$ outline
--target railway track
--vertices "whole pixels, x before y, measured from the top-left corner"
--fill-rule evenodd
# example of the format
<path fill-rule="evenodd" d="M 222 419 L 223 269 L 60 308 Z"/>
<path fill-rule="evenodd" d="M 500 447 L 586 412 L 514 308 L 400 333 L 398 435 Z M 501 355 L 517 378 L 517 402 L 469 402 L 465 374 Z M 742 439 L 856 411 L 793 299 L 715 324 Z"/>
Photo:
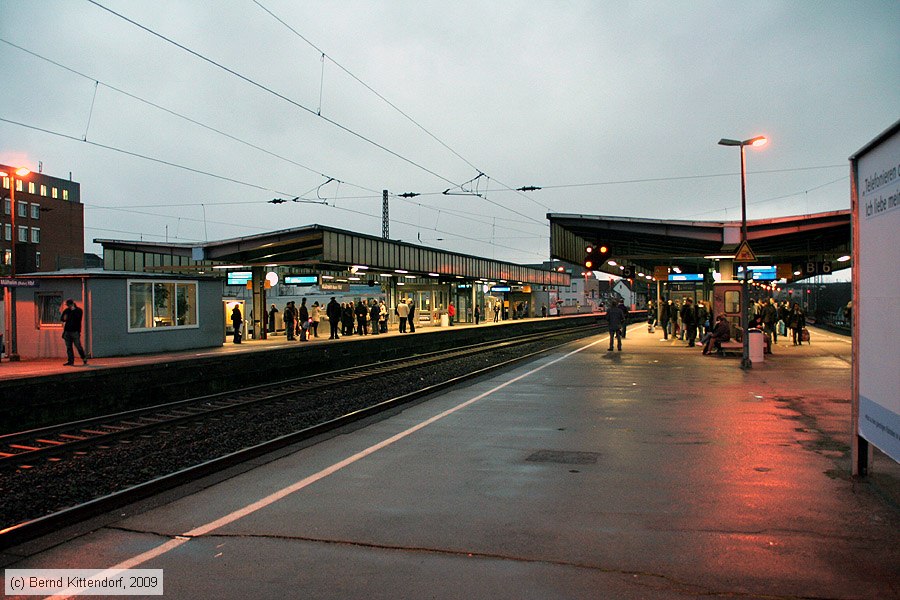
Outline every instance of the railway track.
<path fill-rule="evenodd" d="M 485 358 L 478 366 L 442 381 L 374 400 L 371 404 L 314 424 L 297 431 L 292 431 L 186 468 L 156 476 L 149 480 L 51 513 L 0 529 L 0 548 L 12 545 L 218 471 L 393 408 L 472 378 L 535 356 L 580 337 L 597 332 L 597 325 L 551 333 L 533 334 L 469 346 L 304 377 L 131 411 L 7 435 L 0 436 L 0 474 L 21 475 L 24 470 L 31 473 L 52 465 L 58 468 L 68 460 L 74 464 L 91 452 L 99 452 L 125 444 L 163 439 L 178 429 L 202 428 L 205 421 L 248 422 L 257 411 L 281 409 L 322 395 L 336 387 L 375 381 L 415 370 L 428 369 Z M 526 351 L 517 351 L 527 345 L 533 346 Z"/>

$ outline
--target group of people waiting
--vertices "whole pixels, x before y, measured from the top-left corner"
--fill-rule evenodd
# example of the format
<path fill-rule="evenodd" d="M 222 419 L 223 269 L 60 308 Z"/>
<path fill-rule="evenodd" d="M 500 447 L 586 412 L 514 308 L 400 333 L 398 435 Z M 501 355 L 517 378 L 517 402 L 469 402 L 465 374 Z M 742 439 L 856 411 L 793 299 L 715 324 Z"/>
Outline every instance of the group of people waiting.
<path fill-rule="evenodd" d="M 355 303 L 351 301 L 338 303 L 333 296 L 324 308 L 316 301 L 308 308 L 306 298 L 302 298 L 300 306 L 294 301 L 288 301 L 281 315 L 288 340 L 308 341 L 318 337 L 319 322 L 327 320 L 330 327 L 330 339 L 337 339 L 341 336 L 387 333 L 388 313 L 384 300 L 360 300 Z M 411 298 L 400 300 L 394 312 L 399 322 L 399 331 L 403 333 L 415 331 L 415 306 Z M 272 303 L 267 316 L 268 333 L 275 333 L 278 308 Z"/>
<path fill-rule="evenodd" d="M 701 336 L 700 341 L 703 346 L 703 354 L 722 353 L 722 344 L 731 340 L 731 327 L 725 315 L 718 315 L 712 323 L 712 313 L 707 302 L 700 300 L 695 308 L 693 299 L 688 297 L 680 303 L 669 299 L 661 303 L 658 310 L 652 302 L 648 303 L 648 332 L 653 333 L 657 324 L 663 328 L 663 340 L 668 340 L 670 335 L 687 342 L 689 347 L 695 346 L 695 341 L 699 332 Z M 809 340 L 804 333 L 806 322 L 805 314 L 799 304 L 786 301 L 780 304 L 771 298 L 760 300 L 750 305 L 750 328 L 757 328 L 765 334 L 765 352 L 771 352 L 771 344 L 777 344 L 778 334 L 786 338 L 788 330 L 793 334 L 793 345 L 800 345 L 804 339 Z"/>

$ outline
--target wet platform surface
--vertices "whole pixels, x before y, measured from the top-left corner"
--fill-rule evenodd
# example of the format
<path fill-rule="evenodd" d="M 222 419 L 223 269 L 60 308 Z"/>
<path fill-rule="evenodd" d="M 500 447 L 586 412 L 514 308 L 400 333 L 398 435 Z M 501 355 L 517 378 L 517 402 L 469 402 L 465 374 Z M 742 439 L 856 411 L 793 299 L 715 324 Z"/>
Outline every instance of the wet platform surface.
<path fill-rule="evenodd" d="M 538 359 L 410 407 L 394 415 L 257 464 L 252 469 L 200 485 L 191 493 L 118 511 L 89 532 L 44 549 L 34 542 L 2 556 L 8 568 L 106 568 L 115 566 L 165 569 L 165 597 L 428 598 L 891 598 L 900 597 L 900 510 L 873 485 L 849 479 L 850 339 L 813 329 L 811 346 L 778 345 L 764 363 L 742 372 L 737 358 L 711 357 L 634 325 L 621 352 L 608 352 L 606 336 L 589 337 Z M 880 456 L 875 465 L 889 482 L 896 474 L 896 464 Z"/>

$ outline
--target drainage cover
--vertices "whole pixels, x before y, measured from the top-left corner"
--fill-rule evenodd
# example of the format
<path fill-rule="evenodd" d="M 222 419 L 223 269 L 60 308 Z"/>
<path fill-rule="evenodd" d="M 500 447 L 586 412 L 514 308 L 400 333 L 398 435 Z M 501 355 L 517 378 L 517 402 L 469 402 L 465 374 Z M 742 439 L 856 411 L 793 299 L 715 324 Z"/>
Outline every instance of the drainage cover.
<path fill-rule="evenodd" d="M 538 450 L 526 458 L 526 461 L 535 462 L 542 462 L 564 464 L 596 464 L 600 454 L 593 452 L 569 451 L 543 450 Z"/>

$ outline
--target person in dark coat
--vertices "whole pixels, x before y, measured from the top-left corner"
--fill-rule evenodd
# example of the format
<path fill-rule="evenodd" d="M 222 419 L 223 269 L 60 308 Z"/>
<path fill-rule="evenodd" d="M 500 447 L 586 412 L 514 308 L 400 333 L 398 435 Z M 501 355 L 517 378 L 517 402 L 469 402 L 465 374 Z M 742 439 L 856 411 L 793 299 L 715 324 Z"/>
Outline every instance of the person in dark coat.
<path fill-rule="evenodd" d="M 73 299 L 67 299 L 65 302 L 65 308 L 61 314 L 61 320 L 63 323 L 63 332 L 62 337 L 65 342 L 67 354 L 67 361 L 64 366 L 74 366 L 74 355 L 73 346 L 77 350 L 84 365 L 88 364 L 85 352 L 80 341 L 83 315 L 83 310 L 79 308 Z"/>
<path fill-rule="evenodd" d="M 355 313 L 357 321 L 357 332 L 361 335 L 367 335 L 368 310 L 362 300 L 359 300 L 356 306 Z"/>
<path fill-rule="evenodd" d="M 330 301 L 326 307 L 326 315 L 329 321 L 330 327 L 330 339 L 339 339 L 338 334 L 338 329 L 342 314 L 340 306 L 334 297 L 331 297 Z"/>
<path fill-rule="evenodd" d="M 766 303 L 761 312 L 762 321 L 765 331 L 769 333 L 772 337 L 773 343 L 777 344 L 777 328 L 778 312 L 773 299 L 769 299 L 768 303 Z"/>
<path fill-rule="evenodd" d="M 373 301 L 370 310 L 370 316 L 372 324 L 372 331 L 374 335 L 378 335 L 380 327 L 379 325 L 380 311 L 380 307 L 377 301 Z"/>
<path fill-rule="evenodd" d="M 342 303 L 342 333 L 345 337 L 353 334 L 354 324 L 354 306 L 352 302 Z"/>
<path fill-rule="evenodd" d="M 622 351 L 622 330 L 625 324 L 625 318 L 620 307 L 613 301 L 611 301 L 606 315 L 609 328 L 609 333 L 610 339 L 608 351 L 613 351 L 614 337 L 617 342 L 617 347 L 618 351 Z"/>
<path fill-rule="evenodd" d="M 298 324 L 301 341 L 308 341 L 308 329 L 310 325 L 310 317 L 308 308 L 306 304 L 306 298 L 302 298 L 301 305 L 298 310 Z"/>
<path fill-rule="evenodd" d="M 670 301 L 663 300 L 660 306 L 660 312 L 659 321 L 664 335 L 663 339 L 668 340 L 668 328 L 671 315 L 672 306 Z"/>
<path fill-rule="evenodd" d="M 233 343 L 240 345 L 241 341 L 242 315 L 239 306 L 235 305 L 233 309 L 231 317 L 233 328 Z"/>
<path fill-rule="evenodd" d="M 692 298 L 686 298 L 685 302 L 681 309 L 681 317 L 682 323 L 686 331 L 687 339 L 689 347 L 694 347 L 697 333 L 697 313 L 694 307 Z"/>
<path fill-rule="evenodd" d="M 798 303 L 794 303 L 787 321 L 788 328 L 793 332 L 793 345 L 802 345 L 802 331 L 805 327 L 806 323 L 805 319 L 805 315 Z"/>
<path fill-rule="evenodd" d="M 721 315 L 716 318 L 716 324 L 702 352 L 705 355 L 710 353 L 713 348 L 719 353 L 721 353 L 721 343 L 726 342 L 730 340 L 730 325 L 724 316 Z"/>
<path fill-rule="evenodd" d="M 626 338 L 627 334 L 627 328 L 629 315 L 629 311 L 623 300 L 619 300 L 619 308 L 623 315 L 623 323 L 621 328 L 622 334 L 622 339 Z"/>
<path fill-rule="evenodd" d="M 409 312 L 407 317 L 407 321 L 408 327 L 410 333 L 415 333 L 415 305 L 411 297 L 406 301 L 408 302 Z"/>
<path fill-rule="evenodd" d="M 279 311 L 274 303 L 272 303 L 270 309 L 268 312 L 268 332 L 274 334 L 276 331 L 276 316 Z"/>
<path fill-rule="evenodd" d="M 295 335 L 297 315 L 297 310 L 294 301 L 288 301 L 284 310 L 283 318 L 287 340 L 291 341 L 295 340 Z"/>

